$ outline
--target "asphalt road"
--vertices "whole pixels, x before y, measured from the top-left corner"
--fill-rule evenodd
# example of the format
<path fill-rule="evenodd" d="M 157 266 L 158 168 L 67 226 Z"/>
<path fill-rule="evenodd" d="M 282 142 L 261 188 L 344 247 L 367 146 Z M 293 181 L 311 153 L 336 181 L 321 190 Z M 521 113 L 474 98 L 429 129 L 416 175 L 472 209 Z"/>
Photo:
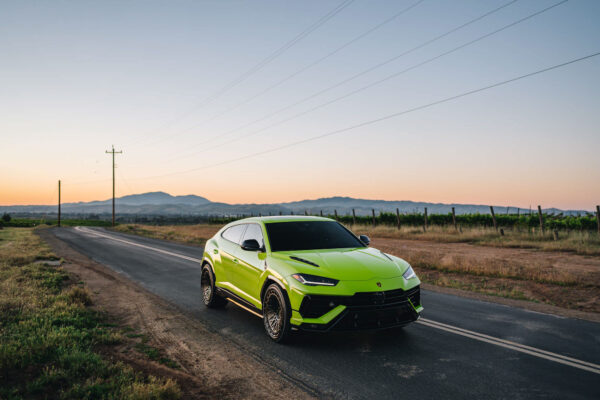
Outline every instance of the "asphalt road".
<path fill-rule="evenodd" d="M 53 234 L 92 259 L 128 277 L 202 321 L 206 326 L 245 347 L 248 352 L 268 363 L 319 396 L 338 398 L 426 398 L 528 399 L 533 398 L 600 399 L 600 324 L 532 312 L 496 304 L 427 291 L 423 291 L 422 300 L 425 310 L 420 321 L 401 330 L 373 333 L 330 334 L 303 334 L 290 345 L 276 345 L 265 336 L 261 319 L 231 304 L 224 310 L 208 310 L 201 304 L 199 264 L 194 260 L 202 258 L 202 248 L 188 246 L 107 231 L 100 228 L 54 228 Z"/>

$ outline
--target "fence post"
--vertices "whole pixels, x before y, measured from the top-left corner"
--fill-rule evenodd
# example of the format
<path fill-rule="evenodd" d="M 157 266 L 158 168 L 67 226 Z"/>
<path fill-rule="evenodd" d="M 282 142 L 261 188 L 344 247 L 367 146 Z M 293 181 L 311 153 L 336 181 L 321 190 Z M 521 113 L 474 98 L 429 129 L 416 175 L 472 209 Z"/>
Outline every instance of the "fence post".
<path fill-rule="evenodd" d="M 539 224 L 540 226 L 540 232 L 543 236 L 544 232 L 543 219 L 541 205 L 538 205 Z"/>
<path fill-rule="evenodd" d="M 493 206 L 490 206 L 491 216 L 492 214 L 493 223 L 495 230 L 498 231 L 497 223 L 494 211 Z"/>
<path fill-rule="evenodd" d="M 426 231 L 428 227 L 428 220 L 427 207 L 424 207 L 424 231 Z"/>
<path fill-rule="evenodd" d="M 452 207 L 452 214 L 453 224 L 456 232 L 457 228 L 456 218 L 455 211 L 455 207 Z"/>
<path fill-rule="evenodd" d="M 372 210 L 372 224 L 374 228 L 376 224 L 375 217 L 375 212 L 373 208 Z"/>
<path fill-rule="evenodd" d="M 397 207 L 396 211 L 397 221 L 397 229 L 400 229 L 400 217 L 399 210 Z"/>
<path fill-rule="evenodd" d="M 338 219 L 337 209 L 334 209 L 334 214 L 336 222 Z"/>
<path fill-rule="evenodd" d="M 600 235 L 600 205 L 597 205 L 596 208 L 596 214 L 598 230 L 598 234 Z"/>
<path fill-rule="evenodd" d="M 352 211 L 353 219 L 353 225 L 356 225 L 356 219 L 355 210 L 353 207 Z"/>

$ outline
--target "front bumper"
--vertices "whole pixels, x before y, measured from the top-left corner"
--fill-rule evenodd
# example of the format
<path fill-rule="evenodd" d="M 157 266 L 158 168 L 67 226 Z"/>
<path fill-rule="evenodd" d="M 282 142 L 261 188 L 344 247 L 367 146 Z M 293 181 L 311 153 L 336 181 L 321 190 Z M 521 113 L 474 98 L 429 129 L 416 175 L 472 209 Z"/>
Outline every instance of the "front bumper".
<path fill-rule="evenodd" d="M 298 311 L 296 328 L 309 331 L 338 331 L 383 329 L 403 326 L 417 320 L 423 308 L 420 304 L 420 288 L 417 286 L 408 290 L 399 289 L 376 292 L 360 292 L 350 296 L 306 295 Z"/>

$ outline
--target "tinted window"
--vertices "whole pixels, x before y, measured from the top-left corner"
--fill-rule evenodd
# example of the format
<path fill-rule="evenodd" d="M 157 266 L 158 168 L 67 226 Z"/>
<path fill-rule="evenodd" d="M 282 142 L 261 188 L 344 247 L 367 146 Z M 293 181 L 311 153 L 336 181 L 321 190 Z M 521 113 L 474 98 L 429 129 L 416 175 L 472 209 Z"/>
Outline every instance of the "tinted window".
<path fill-rule="evenodd" d="M 247 225 L 245 224 L 239 224 L 241 225 L 236 225 L 231 227 L 227 229 L 222 233 L 222 237 L 228 240 L 237 244 L 241 243 L 240 242 L 241 237 Z"/>
<path fill-rule="evenodd" d="M 266 223 L 266 228 L 272 251 L 310 250 L 323 249 L 345 248 L 366 247 L 357 238 L 337 222 L 331 221 L 297 221 L 291 222 Z"/>
<path fill-rule="evenodd" d="M 243 240 L 239 243 L 243 243 L 244 240 L 255 239 L 259 244 L 262 248 L 264 245 L 264 241 L 261 227 L 257 224 L 249 224 L 247 229 L 244 235 Z"/>

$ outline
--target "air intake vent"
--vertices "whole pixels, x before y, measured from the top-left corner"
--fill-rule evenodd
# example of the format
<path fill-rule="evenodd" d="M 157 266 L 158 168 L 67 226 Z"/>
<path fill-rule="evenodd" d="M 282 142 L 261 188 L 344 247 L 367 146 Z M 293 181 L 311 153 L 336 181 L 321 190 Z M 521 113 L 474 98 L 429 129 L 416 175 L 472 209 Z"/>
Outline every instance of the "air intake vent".
<path fill-rule="evenodd" d="M 315 267 L 319 267 L 319 265 L 315 263 L 304 259 L 299 257 L 294 256 L 290 256 L 291 259 L 308 264 Z"/>

